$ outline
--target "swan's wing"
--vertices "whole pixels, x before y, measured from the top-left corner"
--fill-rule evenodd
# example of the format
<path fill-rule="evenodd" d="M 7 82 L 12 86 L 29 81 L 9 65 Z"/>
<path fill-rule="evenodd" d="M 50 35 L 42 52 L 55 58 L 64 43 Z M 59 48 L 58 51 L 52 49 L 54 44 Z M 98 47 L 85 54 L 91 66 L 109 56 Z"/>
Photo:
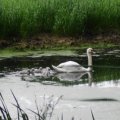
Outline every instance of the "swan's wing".
<path fill-rule="evenodd" d="M 57 67 L 53 65 L 52 64 L 53 69 L 57 72 L 61 72 L 59 73 L 63 72 L 67 72 L 67 71 L 61 68 Z"/>
<path fill-rule="evenodd" d="M 61 73 L 65 72 L 69 73 L 82 72 L 87 70 L 83 67 L 78 67 L 72 66 L 58 67 L 57 67 L 53 65 L 52 64 L 53 69 L 57 72 L 63 72 Z"/>
<path fill-rule="evenodd" d="M 57 66 L 57 67 L 61 68 L 68 67 L 81 67 L 81 65 L 76 62 L 72 61 L 69 61 L 62 63 Z"/>

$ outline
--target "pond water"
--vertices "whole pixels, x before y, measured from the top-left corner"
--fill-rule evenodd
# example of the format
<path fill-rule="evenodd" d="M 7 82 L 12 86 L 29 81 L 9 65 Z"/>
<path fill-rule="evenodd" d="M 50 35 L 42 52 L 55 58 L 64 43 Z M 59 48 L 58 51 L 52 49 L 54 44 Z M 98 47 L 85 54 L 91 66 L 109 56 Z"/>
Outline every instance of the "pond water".
<path fill-rule="evenodd" d="M 53 75 L 46 77 L 35 77 L 31 76 L 24 79 L 20 76 L 20 72 L 27 69 L 43 67 L 43 68 L 48 67 L 52 69 L 51 65 L 57 65 L 62 62 L 69 60 L 75 61 L 79 63 L 85 67 L 87 67 L 87 58 L 85 50 L 81 51 L 81 50 L 74 51 L 72 55 L 49 55 L 45 56 L 41 54 L 23 57 L 1 58 L 0 63 L 0 91 L 4 96 L 9 108 L 13 108 L 10 103 L 14 101 L 10 91 L 11 88 L 19 100 L 18 101 L 22 104 L 24 108 L 28 108 L 35 109 L 34 102 L 37 95 L 38 100 L 42 101 L 45 95 L 49 96 L 54 94 L 54 99 L 58 98 L 62 95 L 64 96 L 60 103 L 56 109 L 56 115 L 60 116 L 62 112 L 65 113 L 65 120 L 67 120 L 74 116 L 78 119 L 87 120 L 93 120 L 90 113 L 90 109 L 92 109 L 97 119 L 95 120 L 118 120 L 120 117 L 120 105 L 118 104 L 120 99 L 119 89 L 120 87 L 120 51 L 119 47 L 116 49 L 96 49 L 96 53 L 93 56 L 93 72 L 79 73 L 61 73 Z M 2 73 L 6 74 L 4 77 Z M 113 113 L 110 115 L 108 114 Z M 11 113 L 14 114 L 14 112 Z M 32 116 L 31 117 L 33 120 Z"/>
<path fill-rule="evenodd" d="M 119 86 L 120 74 L 120 50 L 118 49 L 112 50 L 106 49 L 108 50 L 96 50 L 96 52 L 93 56 L 93 72 L 91 73 L 64 73 L 56 74 L 53 76 L 48 77 L 46 78 L 42 78 L 42 79 L 38 77 L 33 79 L 34 80 L 30 80 L 30 82 L 39 82 L 43 84 L 59 85 L 63 85 L 67 86 L 72 85 L 83 85 L 83 86 L 88 83 L 90 85 L 92 85 L 93 82 L 95 86 L 99 85 L 104 86 L 104 87 L 108 85 L 115 86 Z M 77 54 L 75 54 L 72 56 L 64 56 L 66 55 L 58 56 L 60 55 L 41 56 L 33 57 L 35 56 L 19 57 L 15 57 L 1 60 L 0 63 L 0 71 L 6 73 L 6 75 L 10 73 L 12 74 L 13 72 L 20 73 L 18 72 L 24 69 L 39 68 L 40 66 L 44 68 L 46 67 L 50 67 L 52 69 L 51 65 L 57 65 L 62 62 L 66 61 L 71 60 L 75 61 L 81 64 L 86 67 L 87 67 L 87 58 L 86 53 L 82 53 L 78 51 L 77 50 Z M 90 77 L 92 77 L 92 81 L 88 79 L 90 79 Z M 44 82 L 47 81 L 49 82 Z"/>

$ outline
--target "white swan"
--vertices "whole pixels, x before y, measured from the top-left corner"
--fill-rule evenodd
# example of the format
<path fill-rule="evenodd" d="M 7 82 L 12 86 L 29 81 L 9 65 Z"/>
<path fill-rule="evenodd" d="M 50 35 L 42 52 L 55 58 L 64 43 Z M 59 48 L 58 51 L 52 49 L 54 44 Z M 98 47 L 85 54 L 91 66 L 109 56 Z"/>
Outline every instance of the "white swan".
<path fill-rule="evenodd" d="M 52 65 L 53 69 L 57 72 L 69 72 L 67 73 L 76 72 L 88 72 L 92 70 L 92 57 L 93 49 L 92 48 L 88 48 L 87 50 L 88 62 L 88 68 L 85 68 L 76 62 L 72 61 L 68 61 L 60 64 L 57 66 Z"/>

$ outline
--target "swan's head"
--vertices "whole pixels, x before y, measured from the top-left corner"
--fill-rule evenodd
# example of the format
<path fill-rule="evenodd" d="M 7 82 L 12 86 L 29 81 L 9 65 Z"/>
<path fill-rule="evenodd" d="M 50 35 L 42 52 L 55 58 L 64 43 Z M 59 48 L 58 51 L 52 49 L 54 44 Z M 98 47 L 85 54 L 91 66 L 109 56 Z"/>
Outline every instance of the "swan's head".
<path fill-rule="evenodd" d="M 93 49 L 92 48 L 88 48 L 87 50 L 87 54 L 91 54 L 92 56 L 93 52 Z"/>

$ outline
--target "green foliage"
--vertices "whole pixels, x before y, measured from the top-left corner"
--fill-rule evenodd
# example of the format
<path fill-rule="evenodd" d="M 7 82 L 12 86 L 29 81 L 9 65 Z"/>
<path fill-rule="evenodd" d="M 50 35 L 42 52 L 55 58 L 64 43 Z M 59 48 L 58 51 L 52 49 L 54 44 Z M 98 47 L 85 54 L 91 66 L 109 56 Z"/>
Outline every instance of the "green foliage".
<path fill-rule="evenodd" d="M 34 35 L 41 33 L 51 33 L 67 35 L 74 35 L 72 36 L 78 35 L 85 34 L 89 32 L 94 33 L 99 33 L 108 31 L 112 31 L 116 30 L 119 31 L 120 27 L 120 0 L 0 0 L 0 37 L 4 37 L 2 38 L 9 37 L 26 37 Z"/>

